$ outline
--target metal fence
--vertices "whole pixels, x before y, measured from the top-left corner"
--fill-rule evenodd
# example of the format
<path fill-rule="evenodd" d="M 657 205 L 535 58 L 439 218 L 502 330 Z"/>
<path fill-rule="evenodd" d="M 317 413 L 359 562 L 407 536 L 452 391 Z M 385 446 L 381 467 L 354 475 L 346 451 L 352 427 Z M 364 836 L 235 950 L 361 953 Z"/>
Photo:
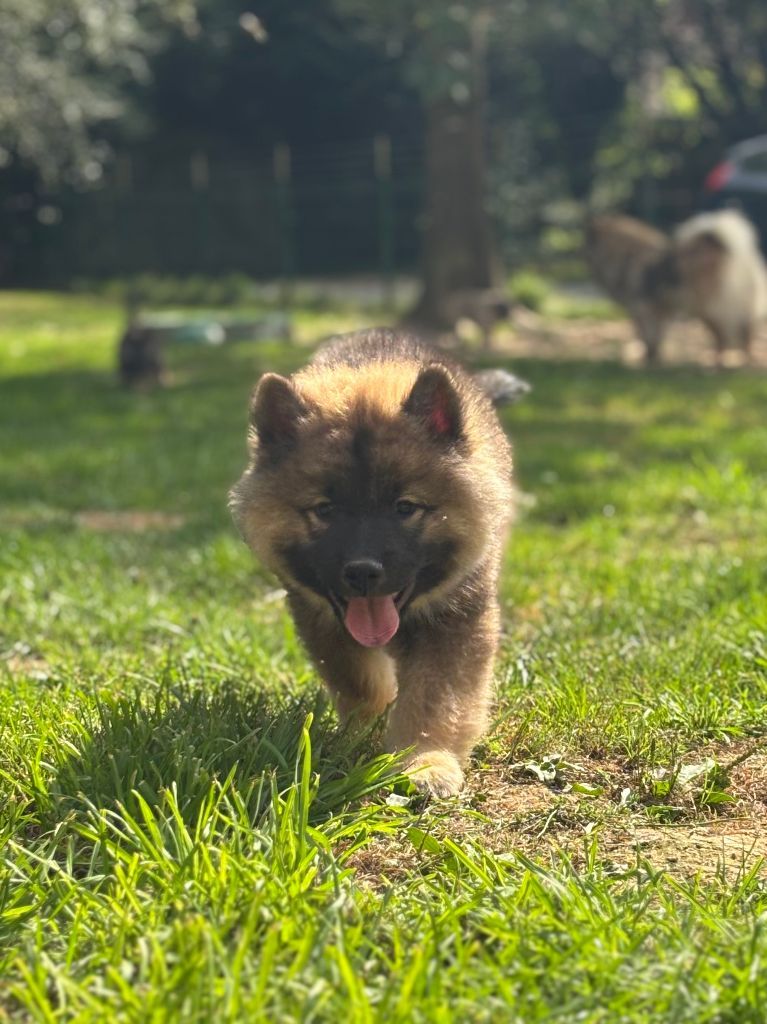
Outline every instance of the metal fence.
<path fill-rule="evenodd" d="M 422 191 L 420 153 L 412 146 L 396 145 L 387 135 L 313 154 L 281 145 L 249 163 L 196 151 L 183 160 L 169 160 L 157 168 L 127 156 L 117 160 L 108 179 L 99 187 L 47 196 L 46 205 L 55 213 L 40 231 L 41 241 L 38 274 L 54 284 L 78 278 L 105 278 L 148 272 L 183 275 L 243 272 L 259 279 L 356 270 L 386 274 L 415 265 L 418 251 L 418 220 Z"/>
<path fill-rule="evenodd" d="M 118 156 L 105 179 L 87 190 L 66 190 L 44 197 L 2 197 L 0 204 L 0 275 L 16 283 L 66 285 L 78 279 L 105 279 L 149 273 L 177 276 L 244 274 L 257 279 L 292 279 L 318 275 L 379 274 L 383 279 L 416 269 L 419 250 L 419 220 L 423 206 L 423 138 L 376 135 L 342 144 L 277 146 L 246 159 L 212 149 L 178 153 L 177 148 Z M 585 206 L 566 199 L 569 190 L 560 165 L 536 166 L 533 159 L 517 168 L 494 166 L 488 180 L 488 199 L 502 250 L 509 268 L 555 261 L 564 236 L 575 253 Z M 678 221 L 694 209 L 698 185 L 690 180 L 656 182 L 650 162 L 644 172 L 636 167 L 637 155 L 628 149 L 628 167 L 613 166 L 607 174 L 630 184 L 612 204 L 665 227 Z M 552 227 L 559 237 L 551 244 Z"/>

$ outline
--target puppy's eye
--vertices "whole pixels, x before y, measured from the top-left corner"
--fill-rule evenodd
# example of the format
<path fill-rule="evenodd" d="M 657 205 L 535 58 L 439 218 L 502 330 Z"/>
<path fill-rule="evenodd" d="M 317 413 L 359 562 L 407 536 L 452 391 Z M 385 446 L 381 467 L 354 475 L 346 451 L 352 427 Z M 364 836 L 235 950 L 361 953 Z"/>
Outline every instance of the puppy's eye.
<path fill-rule="evenodd" d="M 402 499 L 397 502 L 395 507 L 398 517 L 402 519 L 407 519 L 413 517 L 423 507 L 406 499 Z"/>
<path fill-rule="evenodd" d="M 317 521 L 325 523 L 331 519 L 334 509 L 332 503 L 327 501 L 319 503 L 307 510 L 309 516 Z"/>

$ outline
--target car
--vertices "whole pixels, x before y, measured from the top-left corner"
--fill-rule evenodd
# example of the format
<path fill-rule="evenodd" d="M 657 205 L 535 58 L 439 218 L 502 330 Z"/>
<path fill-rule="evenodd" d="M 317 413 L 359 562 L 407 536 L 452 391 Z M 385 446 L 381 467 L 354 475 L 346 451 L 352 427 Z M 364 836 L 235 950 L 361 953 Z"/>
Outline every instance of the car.
<path fill-rule="evenodd" d="M 705 206 L 710 209 L 732 206 L 739 208 L 751 220 L 759 234 L 763 250 L 767 247 L 767 134 L 739 142 L 728 150 L 724 159 L 711 170 L 704 181 Z"/>

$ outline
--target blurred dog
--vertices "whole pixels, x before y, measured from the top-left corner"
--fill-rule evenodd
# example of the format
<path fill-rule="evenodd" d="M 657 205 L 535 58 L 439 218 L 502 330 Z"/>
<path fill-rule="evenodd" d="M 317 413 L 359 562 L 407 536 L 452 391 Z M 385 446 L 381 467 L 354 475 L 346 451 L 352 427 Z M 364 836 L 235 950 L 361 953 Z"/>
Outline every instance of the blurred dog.
<path fill-rule="evenodd" d="M 477 325 L 481 334 L 482 346 L 485 351 L 491 351 L 494 331 L 499 324 L 509 321 L 512 315 L 512 300 L 500 289 L 467 289 L 456 291 L 450 294 L 445 301 L 445 314 L 451 322 L 451 329 L 455 332 L 462 320 Z"/>
<path fill-rule="evenodd" d="M 492 351 L 494 330 L 502 323 L 510 322 L 514 311 L 513 300 L 500 288 L 465 288 L 452 291 L 443 298 L 436 318 L 431 313 L 425 320 L 419 308 L 406 316 L 401 323 L 404 330 L 411 332 L 438 348 L 460 349 L 465 339 L 465 329 L 473 327 L 479 335 L 481 346 L 486 352 Z"/>
<path fill-rule="evenodd" d="M 417 785 L 440 797 L 457 793 L 463 785 L 462 764 L 486 726 L 499 624 L 497 589 L 503 543 L 512 508 L 511 450 L 487 392 L 499 400 L 517 397 L 526 389 L 500 370 L 475 379 L 451 361 L 400 331 L 370 330 L 339 338 L 322 347 L 307 368 L 288 379 L 269 372 L 262 377 L 251 401 L 250 464 L 230 495 L 230 508 L 247 544 L 284 584 L 296 626 L 345 719 L 371 720 L 390 707 L 386 745 L 393 750 L 412 749 L 407 763 Z"/>
<path fill-rule="evenodd" d="M 727 347 L 739 347 L 750 357 L 755 326 L 767 313 L 767 274 L 753 226 L 735 209 L 697 215 L 682 224 L 671 237 L 631 217 L 619 215 L 594 217 L 587 227 L 587 254 L 595 278 L 612 299 L 626 308 L 645 347 L 647 362 L 656 362 L 665 333 L 672 320 L 680 316 L 700 319 L 712 333 L 719 361 Z"/>
<path fill-rule="evenodd" d="M 166 381 L 166 374 L 159 332 L 149 327 L 136 323 L 127 325 L 121 337 L 118 348 L 118 375 L 120 383 L 125 387 L 137 390 L 150 390 L 164 385 Z"/>
<path fill-rule="evenodd" d="M 117 361 L 119 382 L 124 387 L 136 390 L 149 390 L 166 384 L 166 371 L 162 345 L 163 340 L 161 331 L 141 322 L 139 299 L 130 293 L 126 300 L 126 324 L 118 344 Z"/>

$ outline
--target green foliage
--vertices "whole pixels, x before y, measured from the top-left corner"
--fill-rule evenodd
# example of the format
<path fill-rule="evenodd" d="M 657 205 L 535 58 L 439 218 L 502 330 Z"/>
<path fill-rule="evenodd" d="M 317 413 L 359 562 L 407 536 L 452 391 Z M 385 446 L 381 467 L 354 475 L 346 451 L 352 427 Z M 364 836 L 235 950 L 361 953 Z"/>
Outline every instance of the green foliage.
<path fill-rule="evenodd" d="M 543 312 L 551 293 L 551 287 L 548 281 L 542 276 L 531 270 L 516 272 L 509 281 L 509 289 L 513 299 L 535 312 Z"/>
<path fill-rule="evenodd" d="M 107 149 L 92 137 L 89 129 L 114 119 L 124 111 L 123 94 L 127 83 L 146 80 L 149 73 L 148 59 L 160 43 L 164 21 L 181 22 L 191 32 L 195 27 L 194 0 L 143 0 L 99 0 L 99 4 L 80 0 L 4 0 L 0 7 L 0 168 L 14 156 L 37 169 L 51 183 L 67 171 L 91 183 L 98 180 Z"/>
<path fill-rule="evenodd" d="M 334 5 L 342 16 L 351 19 L 362 38 L 378 44 L 390 52 L 404 55 L 404 75 L 416 87 L 424 102 L 449 99 L 459 104 L 468 103 L 475 93 L 477 84 L 471 58 L 472 48 L 491 22 L 496 5 L 491 2 L 478 10 L 474 4 L 460 3 L 445 4 L 438 0 L 396 0 L 385 5 L 375 4 L 368 0 L 334 0 Z"/>
<path fill-rule="evenodd" d="M 104 281 L 78 280 L 73 283 L 73 292 L 89 295 L 97 295 L 110 300 L 125 303 L 131 299 L 142 307 L 223 307 L 252 304 L 254 300 L 254 282 L 245 274 L 235 273 L 214 277 L 202 275 L 183 277 L 145 273 L 135 276 Z"/>

